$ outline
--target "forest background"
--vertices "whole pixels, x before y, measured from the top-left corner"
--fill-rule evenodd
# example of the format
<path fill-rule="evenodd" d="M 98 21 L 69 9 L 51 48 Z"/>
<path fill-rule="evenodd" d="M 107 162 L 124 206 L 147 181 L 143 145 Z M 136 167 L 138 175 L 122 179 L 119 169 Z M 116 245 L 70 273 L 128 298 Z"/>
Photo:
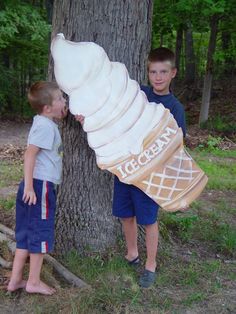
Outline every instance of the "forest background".
<path fill-rule="evenodd" d="M 233 87 L 235 83 L 236 59 L 236 24 L 234 20 L 236 12 L 236 6 L 234 0 L 226 1 L 222 0 L 218 1 L 206 0 L 193 1 L 185 0 L 163 2 L 159 0 L 155 0 L 153 12 L 152 43 L 152 48 L 163 46 L 168 47 L 176 53 L 176 63 L 178 74 L 172 88 L 185 106 L 188 124 L 208 121 L 217 128 L 227 132 L 235 128 L 235 116 L 232 118 L 233 111 L 231 99 L 236 96 Z M 18 117 L 29 117 L 33 114 L 27 103 L 26 94 L 29 87 L 33 82 L 47 77 L 53 1 L 30 1 L 2 0 L 0 6 L 0 114 Z M 221 99 L 213 105 L 209 105 L 217 98 Z M 222 108 L 227 111 L 222 116 Z M 211 74 L 214 78 L 211 84 Z"/>

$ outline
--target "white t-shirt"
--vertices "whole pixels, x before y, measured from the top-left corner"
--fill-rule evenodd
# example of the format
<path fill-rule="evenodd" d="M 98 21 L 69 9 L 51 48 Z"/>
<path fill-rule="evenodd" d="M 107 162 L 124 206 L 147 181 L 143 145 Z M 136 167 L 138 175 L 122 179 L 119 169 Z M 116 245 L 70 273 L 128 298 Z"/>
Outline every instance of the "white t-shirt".
<path fill-rule="evenodd" d="M 39 152 L 36 156 L 36 160 L 33 174 L 33 178 L 49 181 L 58 184 L 61 182 L 62 162 L 62 143 L 60 134 L 58 128 L 57 124 L 50 119 L 44 116 L 36 115 L 34 118 L 32 126 L 29 133 L 27 145 L 32 144 L 40 148 Z"/>

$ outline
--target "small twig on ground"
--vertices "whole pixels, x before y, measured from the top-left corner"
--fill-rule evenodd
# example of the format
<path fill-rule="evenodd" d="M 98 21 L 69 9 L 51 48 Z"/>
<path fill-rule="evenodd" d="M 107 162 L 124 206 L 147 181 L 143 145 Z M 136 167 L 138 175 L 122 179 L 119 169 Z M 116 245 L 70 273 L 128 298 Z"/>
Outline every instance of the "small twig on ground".
<path fill-rule="evenodd" d="M 11 237 L 12 240 L 16 239 L 15 238 L 15 234 L 13 230 L 4 225 L 0 223 L 0 230 L 2 233 L 7 235 Z"/>
<path fill-rule="evenodd" d="M 0 232 L 0 242 L 6 242 L 7 245 L 9 250 L 13 253 L 11 254 L 14 254 L 16 247 L 16 243 L 10 239 L 7 235 Z"/>
<path fill-rule="evenodd" d="M 4 259 L 0 256 L 0 266 L 4 267 L 2 268 L 7 268 L 8 269 L 12 267 L 12 262 L 9 262 Z"/>
<path fill-rule="evenodd" d="M 89 287 L 89 285 L 87 284 L 79 278 L 69 271 L 61 264 L 55 259 L 51 256 L 46 254 L 45 256 L 45 260 L 50 264 L 51 264 L 56 271 L 68 282 L 73 285 L 82 288 Z"/>
<path fill-rule="evenodd" d="M 53 276 L 53 274 L 51 270 L 51 269 L 44 268 L 43 271 L 43 278 L 47 279 L 48 283 L 50 283 L 50 286 L 53 286 L 56 290 L 60 289 L 60 285 L 59 282 L 55 276 Z"/>

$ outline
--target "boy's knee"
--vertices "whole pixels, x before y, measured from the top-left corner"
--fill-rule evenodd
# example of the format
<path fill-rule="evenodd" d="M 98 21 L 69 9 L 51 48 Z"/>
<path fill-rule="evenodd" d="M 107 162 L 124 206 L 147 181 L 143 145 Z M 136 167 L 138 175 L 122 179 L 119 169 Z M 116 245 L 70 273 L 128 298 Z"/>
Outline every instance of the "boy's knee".
<path fill-rule="evenodd" d="M 157 229 L 158 227 L 158 225 L 157 221 L 152 224 L 143 225 L 145 226 L 143 227 L 147 230 L 153 229 Z"/>
<path fill-rule="evenodd" d="M 122 219 L 120 220 L 124 223 L 134 223 L 136 219 L 134 215 L 133 217 L 120 218 Z"/>

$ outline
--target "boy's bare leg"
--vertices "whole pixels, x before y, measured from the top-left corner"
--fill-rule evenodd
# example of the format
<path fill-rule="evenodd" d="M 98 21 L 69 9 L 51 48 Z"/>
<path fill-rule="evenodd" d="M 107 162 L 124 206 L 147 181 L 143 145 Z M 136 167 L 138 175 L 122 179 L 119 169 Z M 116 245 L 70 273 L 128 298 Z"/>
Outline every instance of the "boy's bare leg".
<path fill-rule="evenodd" d="M 26 260 L 28 256 L 28 250 L 22 249 L 16 249 L 15 254 L 13 265 L 12 273 L 10 281 L 7 288 L 8 291 L 12 292 L 16 290 L 21 288 L 25 288 L 26 284 L 26 281 L 23 280 L 23 271 Z"/>
<path fill-rule="evenodd" d="M 146 225 L 145 227 L 146 233 L 146 242 L 147 258 L 145 266 L 145 270 L 146 269 L 150 271 L 155 272 L 156 266 L 156 261 L 158 242 L 158 226 L 157 222 L 155 223 L 150 225 Z"/>
<path fill-rule="evenodd" d="M 40 276 L 42 264 L 43 262 L 44 254 L 38 253 L 31 253 L 30 256 L 30 266 L 29 277 L 26 286 L 26 291 L 29 293 L 38 293 L 46 295 L 52 295 L 56 290 L 50 287 L 44 283 L 40 280 Z"/>
<path fill-rule="evenodd" d="M 122 218 L 122 224 L 125 236 L 127 249 L 127 255 L 124 257 L 130 261 L 134 260 L 138 255 L 137 238 L 137 227 L 136 218 L 134 217 L 131 217 L 127 218 Z"/>

